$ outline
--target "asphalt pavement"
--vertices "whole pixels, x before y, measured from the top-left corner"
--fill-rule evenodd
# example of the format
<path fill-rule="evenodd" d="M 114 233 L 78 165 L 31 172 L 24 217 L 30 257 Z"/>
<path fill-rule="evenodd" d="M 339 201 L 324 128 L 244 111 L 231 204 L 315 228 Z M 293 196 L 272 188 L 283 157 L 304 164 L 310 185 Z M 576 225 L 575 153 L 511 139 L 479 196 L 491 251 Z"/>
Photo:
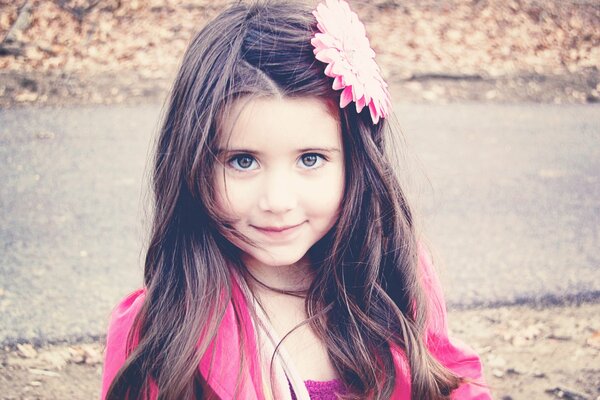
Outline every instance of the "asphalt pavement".
<path fill-rule="evenodd" d="M 600 105 L 483 104 L 456 104 L 448 105 L 400 105 L 395 110 L 406 140 L 402 147 L 413 188 L 413 201 L 423 215 L 423 228 L 435 249 L 435 256 L 450 307 L 468 307 L 600 298 Z M 47 342 L 93 338 L 103 336 L 110 310 L 121 297 L 141 285 L 142 261 L 147 228 L 147 162 L 161 112 L 160 106 L 109 106 L 60 109 L 34 108 L 0 110 L 0 307 L 0 345 L 24 341 Z"/>

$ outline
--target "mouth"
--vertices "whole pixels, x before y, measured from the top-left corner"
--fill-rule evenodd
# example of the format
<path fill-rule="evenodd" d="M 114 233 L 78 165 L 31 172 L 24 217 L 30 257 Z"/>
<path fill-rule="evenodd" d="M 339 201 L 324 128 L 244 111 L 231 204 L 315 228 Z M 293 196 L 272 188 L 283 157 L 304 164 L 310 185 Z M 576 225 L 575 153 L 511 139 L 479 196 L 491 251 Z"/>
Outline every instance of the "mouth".
<path fill-rule="evenodd" d="M 303 222 L 295 225 L 279 226 L 260 226 L 262 227 L 251 225 L 252 229 L 253 228 L 259 232 L 270 238 L 286 238 L 295 232 L 299 230 L 299 228 L 305 223 Z"/>

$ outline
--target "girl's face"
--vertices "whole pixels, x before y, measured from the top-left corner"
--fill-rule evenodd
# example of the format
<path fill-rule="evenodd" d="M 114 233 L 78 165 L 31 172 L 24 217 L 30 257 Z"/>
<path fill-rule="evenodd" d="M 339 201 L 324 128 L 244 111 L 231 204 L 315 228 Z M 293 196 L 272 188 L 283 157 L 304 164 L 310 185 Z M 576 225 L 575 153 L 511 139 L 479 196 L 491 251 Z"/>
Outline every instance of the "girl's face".
<path fill-rule="evenodd" d="M 235 219 L 234 229 L 255 243 L 255 247 L 237 239 L 230 239 L 242 252 L 246 265 L 269 266 L 285 266 L 295 264 L 304 257 L 309 249 L 329 231 L 336 222 L 344 190 L 344 157 L 340 126 L 337 118 L 331 115 L 325 102 L 316 98 L 292 98 L 264 97 L 251 99 L 240 99 L 233 104 L 232 111 L 221 123 L 218 157 L 219 161 L 215 174 L 216 199 L 219 209 L 228 217 Z"/>

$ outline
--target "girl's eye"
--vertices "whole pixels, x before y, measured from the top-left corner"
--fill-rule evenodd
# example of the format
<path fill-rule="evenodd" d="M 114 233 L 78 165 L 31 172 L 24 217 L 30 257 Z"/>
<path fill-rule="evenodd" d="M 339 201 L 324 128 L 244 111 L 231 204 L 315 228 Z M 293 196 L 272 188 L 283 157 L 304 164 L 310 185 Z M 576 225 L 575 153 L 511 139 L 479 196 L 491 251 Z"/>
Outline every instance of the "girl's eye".
<path fill-rule="evenodd" d="M 256 160 L 252 156 L 245 154 L 241 154 L 243 155 L 238 155 L 231 158 L 228 163 L 235 169 L 241 171 L 247 171 L 256 169 Z"/>
<path fill-rule="evenodd" d="M 324 160 L 324 158 L 322 155 L 314 153 L 309 153 L 301 156 L 301 161 L 303 166 L 309 168 L 313 169 L 321 165 Z"/>

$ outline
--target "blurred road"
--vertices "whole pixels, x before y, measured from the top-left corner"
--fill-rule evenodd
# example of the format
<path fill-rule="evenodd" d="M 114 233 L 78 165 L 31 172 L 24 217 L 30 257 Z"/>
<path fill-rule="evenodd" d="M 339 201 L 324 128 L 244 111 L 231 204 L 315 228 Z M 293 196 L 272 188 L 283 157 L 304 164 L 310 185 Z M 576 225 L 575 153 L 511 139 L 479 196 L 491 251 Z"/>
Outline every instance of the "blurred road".
<path fill-rule="evenodd" d="M 571 298 L 600 297 L 600 105 L 502 105 L 458 104 L 454 105 L 402 105 L 395 109 L 407 140 L 407 150 L 417 181 L 429 178 L 416 199 L 425 216 L 425 228 L 436 249 L 449 305 L 457 307 Z M 0 110 L 0 313 L 0 344 L 28 341 L 75 340 L 103 335 L 111 307 L 126 293 L 140 285 L 145 226 L 142 188 L 145 184 L 146 162 L 160 112 L 160 106 L 108 106 L 67 109 L 34 109 Z"/>

